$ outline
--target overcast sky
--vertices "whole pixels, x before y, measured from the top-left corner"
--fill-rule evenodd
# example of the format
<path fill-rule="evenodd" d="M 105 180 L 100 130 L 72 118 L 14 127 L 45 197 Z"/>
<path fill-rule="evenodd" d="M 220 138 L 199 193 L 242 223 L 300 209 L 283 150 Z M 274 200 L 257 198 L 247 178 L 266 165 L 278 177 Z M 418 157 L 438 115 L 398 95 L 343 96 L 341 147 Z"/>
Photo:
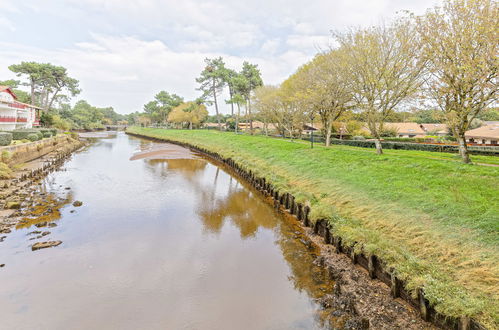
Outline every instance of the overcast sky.
<path fill-rule="evenodd" d="M 95 106 L 113 106 L 117 112 L 126 113 L 137 111 L 161 89 L 176 93 L 187 99 L 193 99 L 200 96 L 195 79 L 203 67 L 203 59 L 207 57 L 223 56 L 229 66 L 239 70 L 244 59 L 259 65 L 265 83 L 278 84 L 321 49 L 328 48 L 331 42 L 330 31 L 344 29 L 349 26 L 368 26 L 395 17 L 397 11 L 408 10 L 421 14 L 439 0 L 255 0 L 251 1 L 235 0 L 33 0 L 0 0 L 0 80 L 15 78 L 7 66 L 24 61 L 49 62 L 66 67 L 71 76 L 79 80 L 82 92 L 77 99 L 85 99 Z"/>

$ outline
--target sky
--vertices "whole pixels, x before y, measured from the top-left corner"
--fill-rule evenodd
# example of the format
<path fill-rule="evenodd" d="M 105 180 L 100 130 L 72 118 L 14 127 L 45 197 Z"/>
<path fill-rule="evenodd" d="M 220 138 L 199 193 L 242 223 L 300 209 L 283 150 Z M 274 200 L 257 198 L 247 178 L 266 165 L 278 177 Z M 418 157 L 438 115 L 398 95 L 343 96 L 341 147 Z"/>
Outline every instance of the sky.
<path fill-rule="evenodd" d="M 70 76 L 79 80 L 82 93 L 72 100 L 84 99 L 93 105 L 103 107 L 111 106 L 119 113 L 141 111 L 144 104 L 153 99 L 155 94 L 162 90 L 182 96 L 187 100 L 200 96 L 195 79 L 204 67 L 203 59 L 223 56 L 228 67 L 239 70 L 245 60 L 259 65 L 265 84 L 279 84 L 318 52 L 334 45 L 330 31 L 342 31 L 350 27 L 374 25 L 393 18 L 401 11 L 408 10 L 418 14 L 439 3 L 435 0 L 257 0 L 249 1 L 235 0 L 0 0 L 0 80 L 16 78 L 7 66 L 24 61 L 48 62 L 66 67 Z M 228 113 L 230 108 L 222 102 L 222 112 Z"/>

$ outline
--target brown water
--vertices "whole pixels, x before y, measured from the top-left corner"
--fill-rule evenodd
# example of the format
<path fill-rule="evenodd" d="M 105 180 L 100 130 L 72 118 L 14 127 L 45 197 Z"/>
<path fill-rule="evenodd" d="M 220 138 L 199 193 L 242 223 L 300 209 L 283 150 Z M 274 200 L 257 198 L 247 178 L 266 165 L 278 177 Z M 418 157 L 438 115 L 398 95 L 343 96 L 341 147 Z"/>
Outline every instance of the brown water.
<path fill-rule="evenodd" d="M 75 155 L 65 166 L 65 170 L 54 173 L 45 179 L 40 189 L 46 193 L 44 200 L 0 245 L 0 262 L 7 265 L 0 269 L 0 329 L 323 329 L 326 312 L 321 311 L 317 302 L 332 286 L 321 268 L 313 264 L 318 251 L 305 237 L 297 223 L 278 214 L 254 192 L 224 170 L 201 156 L 181 147 L 133 138 L 120 133 L 116 138 L 99 140 L 86 150 Z M 30 245 L 36 241 L 61 240 L 62 244 L 53 248 L 31 251 Z M 46 237 L 35 239 L 34 230 L 51 232 Z M 72 206 L 72 200 L 83 201 L 81 208 Z M 56 223 L 56 227 L 45 226 L 44 221 Z"/>

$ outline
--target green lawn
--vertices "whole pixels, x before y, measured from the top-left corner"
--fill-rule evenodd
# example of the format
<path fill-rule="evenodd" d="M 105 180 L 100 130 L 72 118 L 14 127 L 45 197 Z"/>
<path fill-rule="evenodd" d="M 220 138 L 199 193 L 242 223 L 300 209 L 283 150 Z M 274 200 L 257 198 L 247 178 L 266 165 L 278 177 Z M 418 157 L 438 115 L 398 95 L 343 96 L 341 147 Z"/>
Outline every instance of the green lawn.
<path fill-rule="evenodd" d="M 440 312 L 456 316 L 467 315 L 475 317 L 484 324 L 494 328 L 499 325 L 499 166 L 463 165 L 455 154 L 398 150 L 388 150 L 380 157 L 371 149 L 335 145 L 328 148 L 316 145 L 313 150 L 304 142 L 205 130 L 173 130 L 138 128 L 129 128 L 129 132 L 184 142 L 209 149 L 234 160 L 269 180 L 280 189 L 290 192 L 303 202 L 311 206 L 313 220 L 327 218 L 343 238 L 350 243 L 357 242 L 365 251 L 376 253 L 396 269 L 399 276 L 407 280 L 409 288 L 423 287 L 429 300 Z M 471 159 L 481 164 L 499 164 L 498 158 L 490 156 L 476 156 Z"/>

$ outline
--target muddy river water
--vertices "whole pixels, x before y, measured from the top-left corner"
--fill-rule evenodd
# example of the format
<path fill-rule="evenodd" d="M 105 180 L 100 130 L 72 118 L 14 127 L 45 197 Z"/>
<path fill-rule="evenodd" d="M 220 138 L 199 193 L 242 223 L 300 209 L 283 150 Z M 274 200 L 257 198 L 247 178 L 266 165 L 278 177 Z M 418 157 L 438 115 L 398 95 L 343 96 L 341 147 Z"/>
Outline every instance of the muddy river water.
<path fill-rule="evenodd" d="M 306 237 L 296 222 L 279 214 L 256 193 L 238 179 L 203 156 L 174 145 L 153 142 L 119 134 L 110 138 L 99 139 L 86 149 L 77 153 L 64 165 L 63 170 L 50 174 L 39 187 L 44 192 L 43 216 L 31 215 L 0 243 L 0 262 L 6 265 L 0 269 L 0 329 L 323 329 L 327 323 L 318 301 L 333 286 L 322 269 L 315 264 L 318 250 Z M 60 246 L 33 251 L 30 246 L 36 242 L 62 240 Z M 75 200 L 84 204 L 79 207 L 72 206 Z"/>

